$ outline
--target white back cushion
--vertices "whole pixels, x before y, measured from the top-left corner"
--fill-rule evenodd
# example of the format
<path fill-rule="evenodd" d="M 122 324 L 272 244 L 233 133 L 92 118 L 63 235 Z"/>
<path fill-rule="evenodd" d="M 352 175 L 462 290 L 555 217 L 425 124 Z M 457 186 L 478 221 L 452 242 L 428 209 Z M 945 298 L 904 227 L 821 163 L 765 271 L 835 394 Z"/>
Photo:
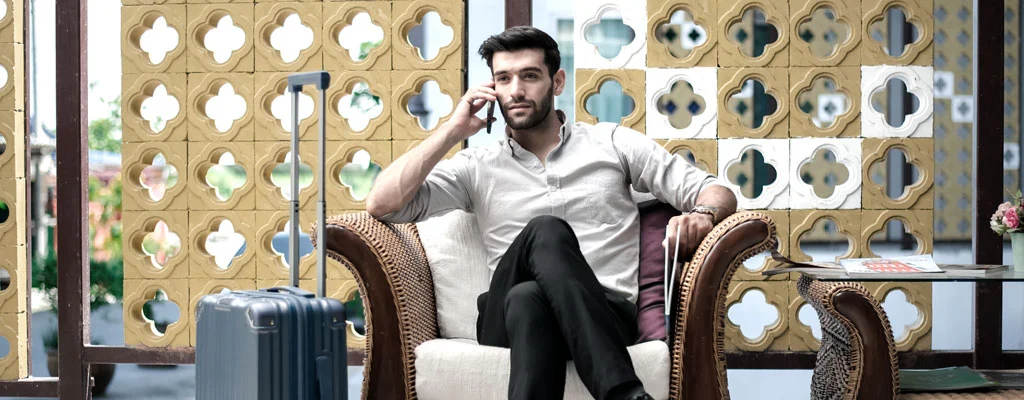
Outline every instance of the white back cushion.
<path fill-rule="evenodd" d="M 459 338 L 476 340 L 477 297 L 489 288 L 490 272 L 487 265 L 485 248 L 474 216 L 462 211 L 453 211 L 416 224 L 429 262 L 433 280 L 437 313 L 437 319 L 441 338 Z"/>

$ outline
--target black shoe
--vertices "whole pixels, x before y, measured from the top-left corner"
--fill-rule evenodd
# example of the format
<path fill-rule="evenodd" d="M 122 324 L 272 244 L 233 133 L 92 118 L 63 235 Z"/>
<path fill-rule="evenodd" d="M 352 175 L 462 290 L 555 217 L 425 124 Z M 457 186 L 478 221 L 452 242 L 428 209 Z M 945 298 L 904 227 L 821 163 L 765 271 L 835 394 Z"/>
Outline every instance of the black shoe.
<path fill-rule="evenodd" d="M 641 392 L 641 393 L 633 395 L 633 396 L 627 398 L 627 400 L 654 400 L 650 395 L 645 392 Z"/>

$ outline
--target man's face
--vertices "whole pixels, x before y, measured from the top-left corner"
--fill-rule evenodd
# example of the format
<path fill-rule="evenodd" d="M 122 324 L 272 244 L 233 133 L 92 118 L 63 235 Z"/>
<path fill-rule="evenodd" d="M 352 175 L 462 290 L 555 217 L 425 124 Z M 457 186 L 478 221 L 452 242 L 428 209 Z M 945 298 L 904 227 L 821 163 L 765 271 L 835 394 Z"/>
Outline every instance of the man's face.
<path fill-rule="evenodd" d="M 564 72 L 560 70 L 552 80 L 544 63 L 544 52 L 538 49 L 526 49 L 512 52 L 497 52 L 492 57 L 492 69 L 501 112 L 508 126 L 515 130 L 530 129 L 540 124 L 551 113 L 554 96 L 561 93 L 564 83 Z"/>

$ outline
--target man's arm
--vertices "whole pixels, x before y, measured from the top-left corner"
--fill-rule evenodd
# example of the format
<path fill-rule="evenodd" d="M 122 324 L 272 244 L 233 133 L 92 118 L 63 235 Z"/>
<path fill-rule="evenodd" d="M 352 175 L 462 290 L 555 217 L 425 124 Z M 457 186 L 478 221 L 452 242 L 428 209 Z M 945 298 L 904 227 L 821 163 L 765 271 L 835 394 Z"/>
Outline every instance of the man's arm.
<path fill-rule="evenodd" d="M 397 159 L 378 176 L 366 200 L 366 210 L 376 219 L 399 211 L 406 207 L 413 200 L 430 173 L 450 149 L 481 129 L 486 125 L 486 121 L 475 116 L 487 102 L 496 100 L 492 82 L 473 88 L 462 97 L 453 112 L 452 117 L 435 132 L 413 149 Z"/>
<path fill-rule="evenodd" d="M 692 253 L 714 226 L 736 211 L 737 201 L 732 190 L 717 184 L 708 184 L 700 191 L 696 202 L 697 206 L 708 206 L 713 209 L 713 213 L 689 213 L 674 217 L 669 221 L 668 230 L 668 242 L 663 244 L 673 253 L 676 237 L 676 232 L 679 232 L 680 251 L 684 254 Z"/>
<path fill-rule="evenodd" d="M 648 136 L 630 129 L 620 127 L 613 132 L 613 143 L 627 167 L 630 181 L 636 191 L 650 193 L 660 200 L 670 204 L 686 214 L 670 219 L 668 229 L 669 238 L 663 245 L 675 251 L 676 232 L 680 232 L 680 251 L 685 254 L 694 251 L 713 226 L 735 211 L 737 204 L 734 193 L 728 188 L 720 185 L 714 176 L 695 167 L 678 155 L 671 154 Z M 714 209 L 713 215 L 689 212 L 704 208 L 703 212 L 708 212 L 707 205 Z"/>

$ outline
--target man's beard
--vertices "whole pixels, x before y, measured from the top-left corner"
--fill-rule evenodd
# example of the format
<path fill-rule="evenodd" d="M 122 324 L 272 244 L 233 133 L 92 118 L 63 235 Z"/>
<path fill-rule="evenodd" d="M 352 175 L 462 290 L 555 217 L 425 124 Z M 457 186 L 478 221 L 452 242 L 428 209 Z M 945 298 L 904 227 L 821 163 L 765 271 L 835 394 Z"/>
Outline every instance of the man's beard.
<path fill-rule="evenodd" d="M 513 119 L 509 117 L 505 104 L 499 104 L 504 119 L 509 127 L 516 130 L 524 130 L 531 129 L 537 126 L 546 119 L 552 109 L 553 93 L 553 85 L 551 85 L 547 94 L 541 100 L 539 107 L 531 107 L 531 111 L 526 116 L 519 120 Z M 531 106 L 536 102 L 530 101 Z"/>

